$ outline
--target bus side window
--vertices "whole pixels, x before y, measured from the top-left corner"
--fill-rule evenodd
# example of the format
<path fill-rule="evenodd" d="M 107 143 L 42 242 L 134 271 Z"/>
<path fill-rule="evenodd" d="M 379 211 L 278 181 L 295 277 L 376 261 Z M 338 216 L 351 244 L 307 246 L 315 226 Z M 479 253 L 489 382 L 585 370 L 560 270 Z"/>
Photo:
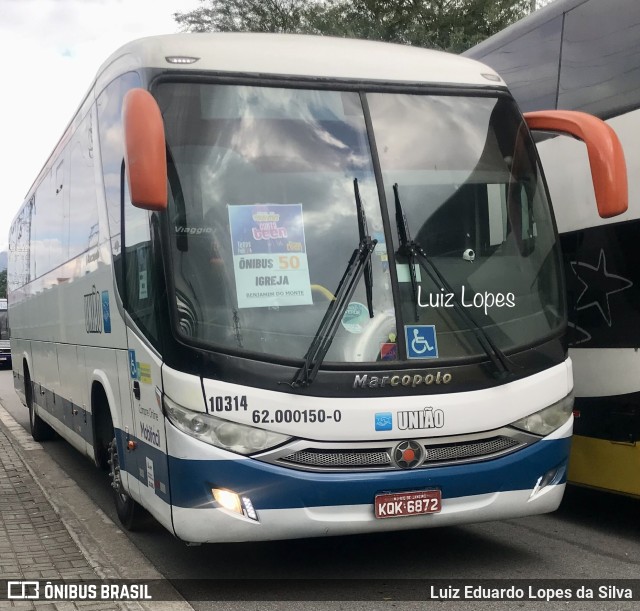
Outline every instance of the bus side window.
<path fill-rule="evenodd" d="M 124 171 L 124 141 L 121 116 L 124 96 L 130 89 L 142 86 L 138 73 L 130 72 L 119 77 L 110 83 L 100 94 L 97 101 L 99 132 L 105 192 L 116 282 L 125 307 L 142 330 L 153 343 L 157 343 L 159 334 L 155 310 L 157 297 L 152 262 L 152 245 L 150 225 L 150 213 L 132 206 Z"/>
<path fill-rule="evenodd" d="M 16 290 L 26 284 L 32 279 L 30 265 L 30 238 L 32 227 L 32 219 L 36 196 L 33 194 L 18 216 L 17 221 L 12 228 L 12 237 L 10 241 L 9 260 L 7 286 L 9 292 Z"/>
<path fill-rule="evenodd" d="M 102 161 L 102 166 L 110 232 L 112 239 L 117 241 L 120 233 L 121 209 L 120 177 L 124 148 L 121 115 L 123 98 L 127 91 L 133 88 L 142 86 L 138 73 L 130 72 L 119 77 L 110 83 L 99 95 L 97 101 L 99 136 Z"/>
<path fill-rule="evenodd" d="M 69 258 L 77 257 L 86 251 L 94 250 L 98 247 L 99 235 L 99 227 L 95 180 L 94 165 L 90 132 L 91 126 L 91 115 L 89 111 L 85 116 L 75 133 L 70 144 L 70 156 L 69 201 L 68 206 L 65 210 L 65 226 L 66 247 Z"/>
<path fill-rule="evenodd" d="M 124 292 L 123 299 L 125 303 L 125 307 L 145 333 L 152 341 L 157 342 L 159 336 L 156 312 L 156 286 L 153 263 L 150 212 L 134 207 L 131 203 L 127 185 L 124 179 L 123 223 L 124 245 L 123 257 L 124 265 Z"/>
<path fill-rule="evenodd" d="M 32 212 L 32 222 L 30 238 L 32 251 L 31 260 L 31 279 L 40 277 L 56 268 L 67 259 L 66 245 L 63 233 L 63 221 L 66 205 L 66 192 L 63 188 L 64 184 L 65 160 L 69 148 L 65 146 L 60 152 L 52 168 L 47 173 L 36 189 L 36 195 Z"/>

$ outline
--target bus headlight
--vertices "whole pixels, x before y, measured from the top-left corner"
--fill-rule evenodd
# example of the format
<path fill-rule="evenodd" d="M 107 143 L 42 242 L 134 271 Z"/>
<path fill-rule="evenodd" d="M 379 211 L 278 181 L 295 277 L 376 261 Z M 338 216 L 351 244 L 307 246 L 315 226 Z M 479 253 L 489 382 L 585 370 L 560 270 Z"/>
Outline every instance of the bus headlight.
<path fill-rule="evenodd" d="M 554 404 L 540 411 L 513 422 L 510 426 L 531 433 L 542 436 L 546 436 L 554 431 L 564 424 L 568 420 L 572 413 L 574 401 L 573 392 L 561 400 Z"/>
<path fill-rule="evenodd" d="M 208 444 L 245 455 L 255 453 L 281 444 L 289 440 L 289 436 L 226 420 L 207 414 L 190 410 L 177 404 L 165 395 L 163 399 L 165 412 L 171 423 L 183 432 Z"/>

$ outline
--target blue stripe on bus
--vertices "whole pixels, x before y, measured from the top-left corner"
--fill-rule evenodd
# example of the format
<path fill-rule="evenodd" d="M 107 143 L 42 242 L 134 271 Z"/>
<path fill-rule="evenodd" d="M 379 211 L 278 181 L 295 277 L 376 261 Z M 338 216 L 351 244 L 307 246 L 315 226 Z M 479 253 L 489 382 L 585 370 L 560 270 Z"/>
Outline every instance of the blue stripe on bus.
<path fill-rule="evenodd" d="M 58 395 L 36 382 L 32 382 L 32 395 L 34 403 L 58 420 L 65 426 L 78 435 L 86 442 L 93 446 L 94 442 L 93 437 L 93 425 L 91 412 L 76 404 Z"/>
<path fill-rule="evenodd" d="M 120 464 L 122 469 L 137 479 L 142 485 L 148 488 L 146 462 L 147 457 L 153 462 L 155 494 L 170 504 L 170 491 L 167 458 L 165 453 L 135 435 L 116 429 L 115 433 Z M 81 406 L 59 396 L 37 383 L 33 382 L 32 395 L 35 403 L 93 447 L 94 443 L 93 434 L 93 420 L 92 413 Z M 126 446 L 129 440 L 134 440 L 137 446 L 135 452 L 127 451 Z"/>
<path fill-rule="evenodd" d="M 404 471 L 365 473 L 318 473 L 299 471 L 250 459 L 236 460 L 185 460 L 170 456 L 136 436 L 116 429 L 121 467 L 137 479 L 142 486 L 147 486 L 146 457 L 154 462 L 155 494 L 172 505 L 188 508 L 212 506 L 211 487 L 227 488 L 250 497 L 255 509 L 275 509 L 323 506 L 370 504 L 376 492 L 399 491 L 435 487 L 442 490 L 443 498 L 453 498 L 511 490 L 532 489 L 541 475 L 554 468 L 565 466 L 570 450 L 571 438 L 545 440 L 502 458 L 472 464 Z M 34 383 L 34 398 L 41 406 L 92 445 L 92 414 Z M 126 443 L 130 438 L 138 444 L 135 452 L 126 451 Z M 73 416 L 74 406 L 80 412 Z M 566 481 L 566 471 L 560 481 Z"/>
<path fill-rule="evenodd" d="M 435 487 L 441 489 L 443 498 L 453 498 L 504 491 L 533 489 L 540 477 L 551 469 L 566 466 L 571 440 L 565 439 L 542 441 L 505 457 L 473 464 L 404 471 L 365 473 L 318 473 L 298 471 L 253 460 L 229 460 L 209 461 L 185 460 L 169 456 L 172 504 L 187 508 L 206 508 L 212 505 L 211 487 L 225 488 L 250 497 L 255 509 L 276 509 L 324 506 L 371 504 L 376 493 L 387 491 L 404 491 Z M 560 482 L 567 480 L 565 468 Z"/>
<path fill-rule="evenodd" d="M 136 478 L 143 486 L 148 487 L 146 467 L 146 457 L 153 461 L 154 469 L 154 481 L 155 494 L 166 502 L 170 502 L 169 477 L 166 454 L 137 436 L 127 433 L 117 428 L 115 432 L 121 468 Z M 92 413 L 81 406 L 61 397 L 37 383 L 33 383 L 34 387 L 33 392 L 34 402 L 93 447 L 94 443 L 93 434 L 93 422 Z M 125 448 L 128 440 L 136 441 L 136 452 L 130 452 Z"/>
<path fill-rule="evenodd" d="M 118 452 L 121 468 L 138 480 L 141 486 L 148 487 L 146 463 L 147 457 L 153 462 L 154 484 L 155 494 L 166 502 L 170 504 L 170 497 L 169 474 L 166 454 L 160 449 L 153 446 L 136 436 L 126 433 L 120 429 L 116 429 L 116 440 L 118 447 Z M 132 452 L 125 449 L 129 440 L 135 441 L 136 449 Z"/>

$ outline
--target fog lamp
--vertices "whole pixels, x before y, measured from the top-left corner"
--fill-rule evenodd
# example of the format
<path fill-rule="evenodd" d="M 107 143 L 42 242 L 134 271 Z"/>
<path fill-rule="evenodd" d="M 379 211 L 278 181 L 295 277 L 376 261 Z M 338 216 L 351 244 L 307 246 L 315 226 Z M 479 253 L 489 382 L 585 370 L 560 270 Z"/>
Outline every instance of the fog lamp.
<path fill-rule="evenodd" d="M 565 462 L 560 465 L 549 470 L 546 473 L 539 477 L 529 497 L 529 501 L 536 499 L 556 485 L 560 484 L 563 480 L 566 474 L 567 464 Z"/>
<path fill-rule="evenodd" d="M 235 493 L 231 491 L 222 489 L 217 489 L 213 488 L 212 492 L 214 499 L 222 508 L 238 513 L 242 514 L 242 507 L 239 496 Z"/>
<path fill-rule="evenodd" d="M 211 490 L 214 499 L 221 508 L 237 513 L 258 522 L 258 517 L 253 505 L 249 497 L 245 496 L 240 497 L 238 494 L 226 489 L 222 489 L 212 488 Z"/>

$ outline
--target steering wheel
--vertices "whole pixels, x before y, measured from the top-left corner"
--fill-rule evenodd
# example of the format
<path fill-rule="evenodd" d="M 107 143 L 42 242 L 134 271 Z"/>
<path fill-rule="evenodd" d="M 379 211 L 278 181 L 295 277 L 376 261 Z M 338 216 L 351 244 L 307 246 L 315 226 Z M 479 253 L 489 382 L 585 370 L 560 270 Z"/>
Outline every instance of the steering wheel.
<path fill-rule="evenodd" d="M 335 299 L 335 295 L 325 287 L 319 284 L 311 284 L 311 290 L 315 293 L 319 293 L 329 301 L 333 301 Z"/>

